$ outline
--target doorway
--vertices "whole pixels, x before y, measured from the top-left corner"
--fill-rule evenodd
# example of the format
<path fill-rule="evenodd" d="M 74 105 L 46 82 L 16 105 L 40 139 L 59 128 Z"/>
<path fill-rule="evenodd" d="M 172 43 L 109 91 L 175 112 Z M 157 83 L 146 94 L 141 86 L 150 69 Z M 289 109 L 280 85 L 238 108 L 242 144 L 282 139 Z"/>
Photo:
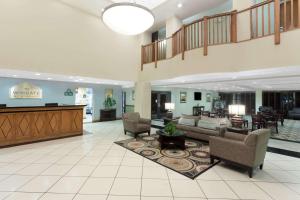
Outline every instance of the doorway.
<path fill-rule="evenodd" d="M 87 105 L 84 107 L 83 118 L 83 122 L 85 123 L 89 123 L 93 122 L 93 92 L 92 88 L 78 88 L 76 89 L 75 104 L 78 105 Z"/>
<path fill-rule="evenodd" d="M 165 117 L 167 113 L 168 110 L 165 109 L 165 103 L 170 103 L 171 101 L 171 92 L 167 91 L 152 91 L 151 98 L 151 115 L 152 119 L 161 119 Z"/>

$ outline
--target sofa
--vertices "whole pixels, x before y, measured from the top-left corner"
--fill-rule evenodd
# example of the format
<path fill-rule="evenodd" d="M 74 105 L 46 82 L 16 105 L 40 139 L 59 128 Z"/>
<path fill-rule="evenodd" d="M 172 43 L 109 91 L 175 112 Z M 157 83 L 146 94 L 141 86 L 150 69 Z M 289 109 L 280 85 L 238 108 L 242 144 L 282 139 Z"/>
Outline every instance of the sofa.
<path fill-rule="evenodd" d="M 224 160 L 231 163 L 236 164 L 245 168 L 248 170 L 249 177 L 252 178 L 253 170 L 259 166 L 261 170 L 263 167 L 264 159 L 266 154 L 267 146 L 270 135 L 270 129 L 260 129 L 247 134 L 249 135 L 244 135 L 236 133 L 229 132 L 225 132 L 223 137 L 210 137 L 209 144 L 210 142 L 210 149 L 211 163 L 214 163 L 214 159 Z"/>
<path fill-rule="evenodd" d="M 300 108 L 294 108 L 294 109 L 288 112 L 288 118 L 293 119 L 300 119 Z"/>
<path fill-rule="evenodd" d="M 218 119 L 210 118 L 202 116 L 197 116 L 185 115 L 181 115 L 183 116 L 179 119 L 175 121 L 177 130 L 183 131 L 187 137 L 199 140 L 207 141 L 208 142 L 210 137 L 213 136 L 221 136 L 225 133 L 227 125 L 221 125 Z"/>
<path fill-rule="evenodd" d="M 152 120 L 148 119 L 141 118 L 139 113 L 135 112 L 131 113 L 127 113 L 123 114 L 123 118 L 122 116 L 124 130 L 125 136 L 127 133 L 128 132 L 134 134 L 135 139 L 136 138 L 138 134 L 144 133 L 148 133 L 148 135 L 150 135 L 151 129 L 151 121 Z"/>

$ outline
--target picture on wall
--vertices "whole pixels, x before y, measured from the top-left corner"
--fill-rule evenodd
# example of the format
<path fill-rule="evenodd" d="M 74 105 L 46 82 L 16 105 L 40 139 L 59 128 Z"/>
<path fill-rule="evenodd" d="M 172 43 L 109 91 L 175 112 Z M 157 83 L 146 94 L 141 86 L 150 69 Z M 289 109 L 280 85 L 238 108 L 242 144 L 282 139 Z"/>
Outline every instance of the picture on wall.
<path fill-rule="evenodd" d="M 211 102 L 211 93 L 207 93 L 206 96 L 206 102 Z"/>
<path fill-rule="evenodd" d="M 186 103 L 187 101 L 187 92 L 180 92 L 180 103 Z"/>
<path fill-rule="evenodd" d="M 112 98 L 113 96 L 113 89 L 105 89 L 105 98 L 110 97 Z"/>

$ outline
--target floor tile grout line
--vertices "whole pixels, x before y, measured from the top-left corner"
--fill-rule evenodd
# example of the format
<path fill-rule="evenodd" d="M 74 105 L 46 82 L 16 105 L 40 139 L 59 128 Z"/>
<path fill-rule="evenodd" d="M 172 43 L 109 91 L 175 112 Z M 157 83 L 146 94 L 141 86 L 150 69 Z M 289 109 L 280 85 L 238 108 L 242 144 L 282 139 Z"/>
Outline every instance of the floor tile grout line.
<path fill-rule="evenodd" d="M 171 183 L 170 178 L 166 167 L 165 170 L 165 171 L 167 175 L 168 179 L 167 178 L 169 185 L 172 195 L 172 199 L 174 200 L 175 199 L 174 194 Z"/>
<path fill-rule="evenodd" d="M 109 152 L 113 146 L 113 144 L 110 144 L 110 146 L 104 153 L 104 154 L 101 159 L 98 163 L 96 167 L 94 169 L 82 184 L 75 195 L 72 199 L 73 200 L 79 193 L 80 195 L 80 191 L 84 186 L 88 180 L 97 168 L 103 160 L 104 159 L 106 154 L 108 153 L 106 152 Z"/>
<path fill-rule="evenodd" d="M 45 194 L 40 197 L 39 199 L 40 199 L 52 189 L 50 188 L 54 188 L 52 187 L 57 184 L 62 178 L 67 177 L 65 175 L 69 173 L 74 167 L 74 166 L 82 160 L 85 156 L 82 156 L 81 159 L 80 159 L 74 164 L 72 166 L 64 175 L 60 176 L 60 177 L 55 183 L 51 185 L 45 193 Z M 57 163 L 59 160 L 57 160 L 53 165 Z M 76 195 L 73 197 L 74 198 Z M 74 147 L 73 149 L 75 149 Z"/>
<path fill-rule="evenodd" d="M 222 181 L 223 182 L 224 182 L 233 193 L 233 195 L 234 193 L 237 198 L 238 196 L 238 199 L 241 199 L 239 195 L 232 189 L 226 181 L 227 180 L 223 180 L 225 179 L 220 175 L 218 171 L 216 170 L 215 172 L 218 174 Z"/>
<path fill-rule="evenodd" d="M 20 192 L 19 189 L 21 188 L 37 177 L 53 165 L 55 163 L 51 163 L 48 167 L 39 174 L 35 175 L 25 175 L 17 174 L 13 174 L 11 175 L 26 176 L 30 176 L 33 177 L 20 186 L 14 191 L 13 190 L 14 194 L 16 192 Z M 33 164 L 35 163 L 29 163 L 29 164 L 25 166 L 25 167 L 21 169 L 16 171 L 16 172 L 20 171 Z M 9 198 L 9 196 L 13 195 L 11 194 L 9 195 L 3 199 Z M 39 199 L 43 196 L 42 194 L 40 198 L 39 196 Z M 47 154 L 50 152 L 46 153 Z"/>
<path fill-rule="evenodd" d="M 262 188 L 256 183 L 254 183 L 256 186 L 266 194 L 273 200 L 275 200 L 269 193 Z"/>
<path fill-rule="evenodd" d="M 114 178 L 113 179 L 112 185 L 111 186 L 108 192 L 108 194 L 106 200 L 108 200 L 109 197 L 112 189 L 113 187 L 118 174 L 121 166 L 121 164 L 123 161 L 127 151 L 126 150 L 121 160 L 120 165 L 119 165 L 116 173 Z"/>

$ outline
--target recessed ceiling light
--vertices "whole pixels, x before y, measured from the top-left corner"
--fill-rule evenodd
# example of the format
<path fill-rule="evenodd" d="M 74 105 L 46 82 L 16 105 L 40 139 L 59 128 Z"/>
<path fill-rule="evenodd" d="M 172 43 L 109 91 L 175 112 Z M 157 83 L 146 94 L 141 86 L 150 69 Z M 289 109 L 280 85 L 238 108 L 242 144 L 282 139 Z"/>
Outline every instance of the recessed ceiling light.
<path fill-rule="evenodd" d="M 182 3 L 178 3 L 177 6 L 179 8 L 180 8 L 184 5 Z"/>
<path fill-rule="evenodd" d="M 69 79 L 73 79 L 73 76 L 70 76 Z"/>
<path fill-rule="evenodd" d="M 79 80 L 75 80 L 75 82 L 79 82 Z"/>
<path fill-rule="evenodd" d="M 36 76 L 40 76 L 42 74 L 38 73 L 35 73 Z"/>
<path fill-rule="evenodd" d="M 82 79 L 79 79 L 79 81 L 83 81 L 85 79 L 80 78 Z"/>
<path fill-rule="evenodd" d="M 13 75 L 13 77 L 17 77 L 19 75 Z"/>
<path fill-rule="evenodd" d="M 49 77 L 49 78 L 46 79 L 51 80 L 53 79 Z"/>

